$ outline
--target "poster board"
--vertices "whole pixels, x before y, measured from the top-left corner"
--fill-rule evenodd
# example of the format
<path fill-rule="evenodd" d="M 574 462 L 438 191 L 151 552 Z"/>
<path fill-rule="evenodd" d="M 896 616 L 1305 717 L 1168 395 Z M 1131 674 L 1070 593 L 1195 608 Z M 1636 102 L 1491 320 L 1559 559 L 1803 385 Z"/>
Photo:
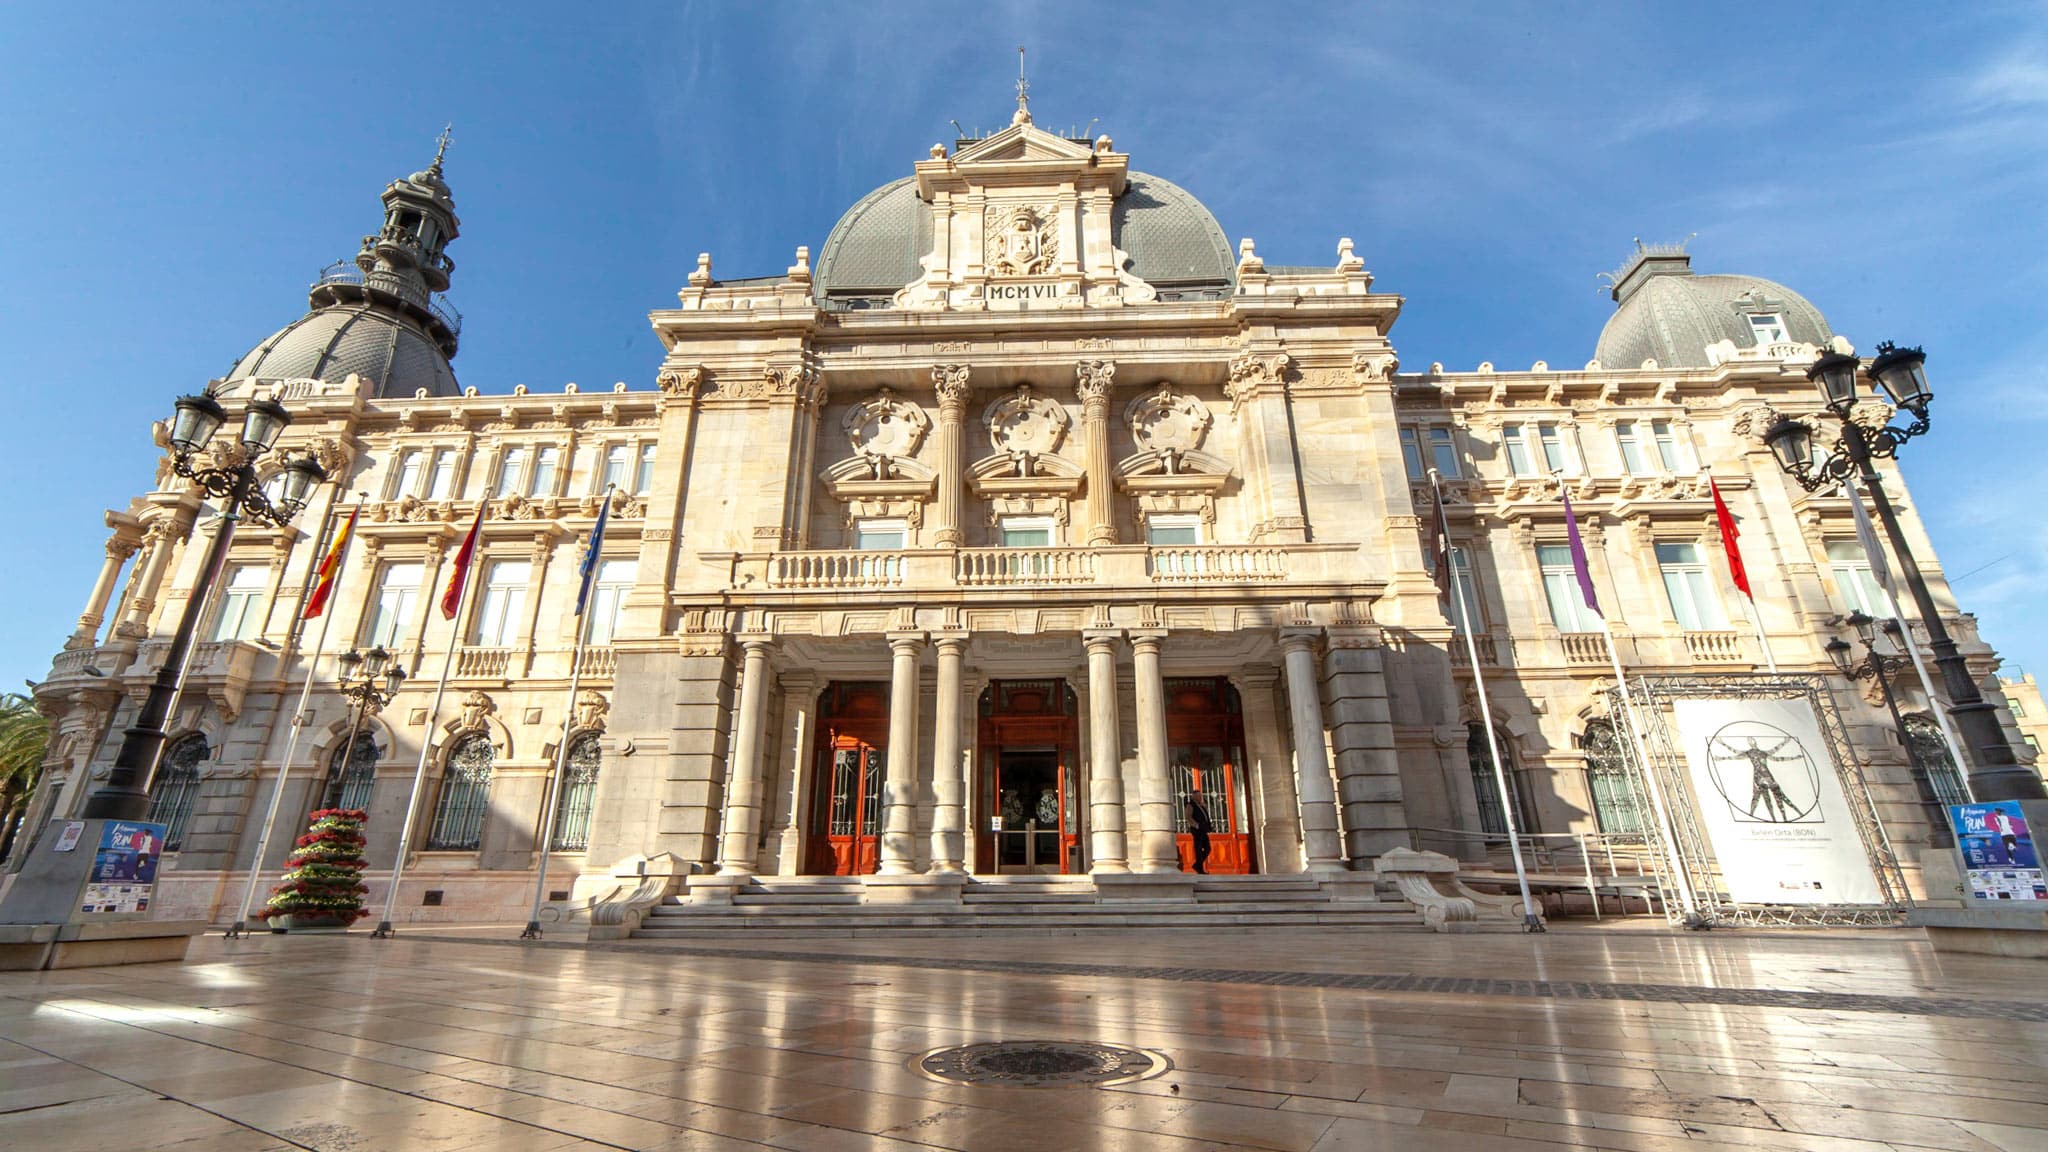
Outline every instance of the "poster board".
<path fill-rule="evenodd" d="M 149 911 L 157 869 L 165 843 L 166 825 L 152 823 L 109 820 L 104 824 L 93 864 L 81 897 L 80 911 L 87 913 L 135 913 Z"/>
<path fill-rule="evenodd" d="M 1671 700 L 1678 742 L 1699 818 L 1731 900 L 1743 905 L 1881 905 L 1889 903 L 1877 880 L 1811 700 L 1803 698 L 1718 698 L 1704 696 Z"/>
<path fill-rule="evenodd" d="M 2019 804 L 2012 801 L 1952 805 L 1949 810 L 1958 848 L 1965 863 L 1966 883 L 1973 904 L 1979 901 L 2048 901 L 2048 888 L 2038 847 Z"/>

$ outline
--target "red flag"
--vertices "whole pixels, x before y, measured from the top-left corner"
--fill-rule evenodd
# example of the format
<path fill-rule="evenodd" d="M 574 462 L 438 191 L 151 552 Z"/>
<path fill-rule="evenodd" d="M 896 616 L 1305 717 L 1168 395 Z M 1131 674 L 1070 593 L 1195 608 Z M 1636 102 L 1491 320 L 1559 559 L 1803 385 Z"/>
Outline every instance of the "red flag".
<path fill-rule="evenodd" d="M 339 576 L 343 554 L 356 524 L 360 509 L 360 504 L 351 512 L 319 566 L 317 583 L 308 596 L 302 615 L 303 619 L 314 619 L 322 614 Z"/>
<path fill-rule="evenodd" d="M 1723 546 L 1733 583 L 1747 598 L 1754 599 L 1738 544 L 1739 531 L 1735 521 L 1720 494 L 1716 483 L 1710 477 L 1710 487 Z"/>
<path fill-rule="evenodd" d="M 453 620 L 457 614 L 467 575 L 472 562 L 481 526 L 484 520 L 488 502 L 480 502 L 475 520 L 455 558 L 450 580 L 441 602 L 441 610 L 444 618 Z"/>

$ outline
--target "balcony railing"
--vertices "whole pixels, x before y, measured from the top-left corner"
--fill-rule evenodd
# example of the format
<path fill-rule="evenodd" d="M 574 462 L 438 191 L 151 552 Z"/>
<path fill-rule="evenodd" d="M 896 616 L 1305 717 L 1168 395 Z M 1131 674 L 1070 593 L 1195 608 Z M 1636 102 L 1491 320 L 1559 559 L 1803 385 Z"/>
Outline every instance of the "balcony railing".
<path fill-rule="evenodd" d="M 1496 641 L 1494 636 L 1486 634 L 1472 636 L 1473 645 L 1483 666 L 1498 666 Z M 1464 637 L 1457 633 L 1446 642 L 1452 665 L 1461 668 L 1469 668 L 1471 663 Z"/>
<path fill-rule="evenodd" d="M 577 673 L 584 679 L 609 679 L 615 676 L 617 661 L 614 649 L 607 645 L 592 645 L 579 648 Z"/>
<path fill-rule="evenodd" d="M 1055 585 L 1093 582 L 1096 570 L 1095 554 L 1087 549 L 1032 548 L 1028 549 L 970 549 L 959 552 L 955 576 L 962 586 L 1008 585 Z"/>
<path fill-rule="evenodd" d="M 505 676 L 513 655 L 513 649 L 498 647 L 464 647 L 458 651 L 454 675 L 458 677 L 481 678 L 497 678 Z"/>
<path fill-rule="evenodd" d="M 771 560 L 768 580 L 771 587 L 805 589 L 858 588 L 891 588 L 903 585 L 905 560 L 900 553 L 868 551 L 779 552 Z"/>
<path fill-rule="evenodd" d="M 1686 648 L 1692 661 L 1696 663 L 1735 663 L 1744 661 L 1739 634 L 1732 631 L 1687 631 L 1684 635 Z"/>
<path fill-rule="evenodd" d="M 1285 553 L 1282 549 L 1223 546 L 1152 547 L 1149 558 L 1150 574 L 1155 581 L 1165 583 L 1280 580 L 1286 576 Z"/>
<path fill-rule="evenodd" d="M 1609 662 L 1602 634 L 1597 632 L 1560 633 L 1559 635 L 1567 664 L 1600 664 Z"/>

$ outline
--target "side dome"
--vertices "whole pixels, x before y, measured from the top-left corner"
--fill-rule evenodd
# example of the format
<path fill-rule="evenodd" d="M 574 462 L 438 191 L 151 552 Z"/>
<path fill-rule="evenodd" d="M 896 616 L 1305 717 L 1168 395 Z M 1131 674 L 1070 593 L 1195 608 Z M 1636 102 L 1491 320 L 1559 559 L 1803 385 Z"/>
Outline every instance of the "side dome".
<path fill-rule="evenodd" d="M 1639 247 L 1613 279 L 1611 294 L 1618 306 L 1603 328 L 1594 355 L 1605 368 L 1632 369 L 1653 358 L 1660 367 L 1695 368 L 1711 366 L 1707 348 L 1726 339 L 1740 349 L 1782 341 L 1824 346 L 1834 336 L 1823 314 L 1803 296 L 1776 282 L 1756 277 L 1725 274 L 1696 275 L 1691 269 L 1689 255 L 1676 249 Z"/>
<path fill-rule="evenodd" d="M 373 382 L 378 397 L 411 398 L 423 388 L 429 396 L 454 396 L 460 392 L 449 358 L 425 329 L 366 299 L 352 302 L 319 307 L 272 335 L 238 360 L 222 382 L 230 386 L 245 382 L 312 379 L 339 383 L 352 374 Z"/>
<path fill-rule="evenodd" d="M 1166 179 L 1132 171 L 1112 210 L 1112 241 L 1129 259 L 1128 271 L 1157 288 L 1161 300 L 1219 298 L 1235 292 L 1235 253 L 1215 217 L 1191 194 Z M 924 275 L 921 260 L 933 250 L 931 207 L 918 197 L 916 177 L 906 177 L 879 187 L 856 202 L 833 227 L 822 249 L 814 279 L 816 297 L 821 303 L 846 308 L 888 307 L 894 292 Z"/>

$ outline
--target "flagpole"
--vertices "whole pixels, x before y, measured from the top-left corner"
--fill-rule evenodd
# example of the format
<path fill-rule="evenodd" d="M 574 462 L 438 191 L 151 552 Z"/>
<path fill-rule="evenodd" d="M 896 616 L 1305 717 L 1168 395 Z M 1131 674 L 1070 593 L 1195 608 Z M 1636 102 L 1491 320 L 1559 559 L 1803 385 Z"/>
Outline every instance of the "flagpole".
<path fill-rule="evenodd" d="M 542 823 L 539 834 L 539 857 L 529 922 L 521 934 L 521 940 L 540 939 L 543 935 L 539 920 L 540 909 L 543 902 L 557 808 L 559 803 L 561 774 L 566 760 L 575 713 L 575 703 L 580 684 L 581 656 L 595 612 L 586 611 L 592 579 L 600 562 L 598 555 L 615 485 L 608 485 L 602 496 L 600 513 L 587 546 L 576 609 L 578 620 L 571 661 L 572 669 L 561 737 L 546 788 Z"/>
<path fill-rule="evenodd" d="M 453 614 L 448 614 L 444 596 L 444 613 L 451 621 L 451 629 L 436 690 L 429 708 L 414 777 L 410 789 L 383 912 L 378 925 L 371 934 L 373 939 L 387 939 L 395 934 L 392 917 L 418 813 L 418 799 L 432 748 L 435 727 L 463 630 L 461 609 L 473 584 L 465 568 L 461 572 L 462 583 L 456 590 L 456 604 Z M 479 506 L 477 520 L 470 531 L 473 541 L 483 518 L 487 500 Z"/>
<path fill-rule="evenodd" d="M 1878 582 L 1886 594 L 1891 614 L 1900 627 L 1900 645 L 1906 650 L 1929 702 L 1929 710 L 1933 715 L 1957 769 L 1958 781 L 1968 802 L 1976 802 L 1969 784 L 1970 762 L 1961 755 L 1962 744 L 1954 730 L 1942 697 L 1936 694 L 1932 681 L 1897 596 L 1887 557 L 1880 546 L 1873 554 L 1872 545 L 1877 543 L 1874 528 L 1870 527 L 1860 494 L 1853 481 L 1845 480 L 1844 484 L 1858 525 L 1859 537 L 1869 559 L 1882 575 Z"/>
<path fill-rule="evenodd" d="M 1779 671 L 1761 619 L 1760 610 L 1752 595 L 1744 594 L 1748 607 L 1747 611 L 1754 628 L 1769 674 L 1776 675 Z"/>
<path fill-rule="evenodd" d="M 1474 635 L 1475 608 L 1466 598 L 1465 583 L 1459 575 L 1455 549 L 1451 546 L 1444 514 L 1438 472 L 1432 468 L 1429 473 L 1436 505 L 1437 529 L 1443 541 L 1441 563 L 1448 565 L 1453 589 L 1466 625 L 1462 629 L 1488 747 L 1501 804 L 1524 912 L 1523 924 L 1525 932 L 1542 933 L 1547 931 L 1536 911 L 1519 841 L 1514 805 L 1498 746 Z"/>
<path fill-rule="evenodd" d="M 280 807 L 282 795 L 299 739 L 307 720 L 306 712 L 312 685 L 334 613 L 323 611 L 314 646 L 308 658 L 297 708 L 293 715 L 287 745 L 274 782 L 236 919 L 225 935 L 227 939 L 248 936 L 247 920 Z M 328 544 L 340 503 L 336 498 L 330 501 L 301 592 L 298 610 L 303 613 L 307 598 L 320 576 L 322 554 Z M 367 494 L 359 493 L 358 510 Z"/>
<path fill-rule="evenodd" d="M 1728 565 L 1732 583 L 1744 596 L 1748 603 L 1748 616 L 1754 627 L 1763 658 L 1770 673 L 1776 675 L 1778 670 L 1746 570 L 1746 566 L 1741 557 L 1738 540 L 1739 530 L 1733 517 L 1719 491 L 1717 482 L 1709 474 L 1709 484 L 1725 559 Z"/>
<path fill-rule="evenodd" d="M 1618 650 L 1610 627 L 1604 616 L 1596 614 L 1617 682 L 1623 721 L 1638 759 L 1654 810 L 1666 843 L 1667 866 L 1672 867 L 1680 898 L 1681 906 L 1688 919 L 1697 915 L 1697 898 L 1685 869 L 1676 836 L 1677 826 L 1658 780 L 1656 771 L 1648 755 L 1640 721 L 1618 654 Z"/>

